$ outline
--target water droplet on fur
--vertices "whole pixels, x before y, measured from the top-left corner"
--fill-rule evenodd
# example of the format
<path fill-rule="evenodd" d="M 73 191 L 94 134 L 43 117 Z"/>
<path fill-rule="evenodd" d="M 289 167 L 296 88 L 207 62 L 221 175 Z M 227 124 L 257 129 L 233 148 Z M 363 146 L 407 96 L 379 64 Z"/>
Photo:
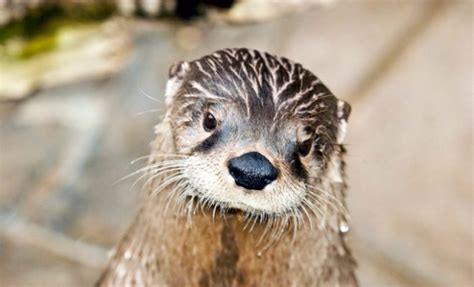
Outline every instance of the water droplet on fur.
<path fill-rule="evenodd" d="M 116 271 L 119 278 L 124 278 L 127 273 L 126 268 L 122 265 L 124 264 L 119 264 L 117 267 Z"/>
<path fill-rule="evenodd" d="M 257 252 L 257 257 L 261 257 L 262 256 L 262 252 Z"/>
<path fill-rule="evenodd" d="M 350 229 L 347 223 L 348 222 L 342 221 L 341 222 L 339 226 L 339 229 L 341 233 L 347 233 L 349 230 Z"/>
<path fill-rule="evenodd" d="M 130 250 L 127 250 L 124 254 L 124 258 L 126 259 L 130 259 L 132 256 L 132 254 Z"/>
<path fill-rule="evenodd" d="M 318 225 L 321 230 L 324 230 L 326 227 L 326 223 L 324 222 L 322 222 Z"/>

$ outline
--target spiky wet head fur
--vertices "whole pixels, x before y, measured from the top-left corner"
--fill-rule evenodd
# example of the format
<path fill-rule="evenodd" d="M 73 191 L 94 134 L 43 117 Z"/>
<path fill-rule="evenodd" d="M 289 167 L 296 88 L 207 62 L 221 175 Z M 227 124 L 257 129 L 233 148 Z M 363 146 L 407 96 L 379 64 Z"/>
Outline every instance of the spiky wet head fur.
<path fill-rule="evenodd" d="M 342 183 L 342 142 L 350 109 L 348 104 L 336 98 L 318 78 L 300 65 L 284 58 L 248 49 L 224 49 L 190 62 L 180 62 L 172 66 L 166 92 L 167 111 L 163 124 L 170 127 L 175 158 L 153 165 L 164 171 L 171 171 L 166 182 L 176 185 L 173 200 L 180 202 L 183 208 L 191 199 L 214 211 L 218 209 L 224 212 L 229 209 L 242 211 L 250 220 L 259 222 L 279 220 L 283 222 L 280 226 L 285 226 L 290 222 L 299 225 L 313 217 L 324 220 L 325 208 L 330 207 L 343 213 L 343 207 L 336 194 L 332 194 L 329 184 Z M 227 168 L 230 159 L 251 151 L 260 152 L 279 170 L 277 179 L 260 191 L 251 191 L 236 185 Z M 210 114 L 215 121 L 215 126 L 212 130 L 206 129 L 204 122 Z"/>

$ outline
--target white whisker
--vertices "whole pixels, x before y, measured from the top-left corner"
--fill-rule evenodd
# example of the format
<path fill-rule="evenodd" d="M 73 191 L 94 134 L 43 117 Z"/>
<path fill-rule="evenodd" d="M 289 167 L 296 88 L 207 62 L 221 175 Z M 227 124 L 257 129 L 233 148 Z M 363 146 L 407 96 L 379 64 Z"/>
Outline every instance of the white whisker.
<path fill-rule="evenodd" d="M 163 112 L 163 109 L 149 109 L 151 110 L 142 111 L 134 114 L 133 117 L 138 117 L 144 115 L 144 114 L 153 113 Z"/>
<path fill-rule="evenodd" d="M 153 101 L 158 102 L 156 103 L 160 103 L 162 102 L 157 99 L 151 96 L 143 90 L 141 88 L 140 91 L 141 95 L 145 96 L 147 98 L 152 100 Z"/>
<path fill-rule="evenodd" d="M 131 165 L 135 164 L 135 163 L 144 159 L 156 158 L 163 157 L 175 157 L 182 158 L 186 158 L 189 156 L 177 154 L 158 154 L 154 153 L 154 154 L 142 156 L 135 159 L 130 162 Z"/>
<path fill-rule="evenodd" d="M 161 166 L 170 166 L 170 165 L 182 163 L 182 161 L 180 160 L 171 160 L 169 161 L 165 161 L 150 165 L 148 165 L 133 172 L 121 178 L 112 184 L 115 185 L 135 175 L 143 172 L 147 172 L 152 171 L 156 168 L 160 167 Z"/>

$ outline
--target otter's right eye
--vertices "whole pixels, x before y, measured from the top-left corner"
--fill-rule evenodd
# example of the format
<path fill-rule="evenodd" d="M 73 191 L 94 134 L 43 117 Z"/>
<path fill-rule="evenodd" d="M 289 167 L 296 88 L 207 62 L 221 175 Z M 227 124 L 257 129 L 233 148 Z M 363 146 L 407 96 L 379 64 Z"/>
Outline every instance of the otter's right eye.
<path fill-rule="evenodd" d="M 301 156 L 305 156 L 308 155 L 311 149 L 312 145 L 312 140 L 310 139 L 308 139 L 304 141 L 303 142 L 298 144 L 298 151 Z"/>
<path fill-rule="evenodd" d="M 204 115 L 203 123 L 203 127 L 205 131 L 209 132 L 213 130 L 217 127 L 217 121 L 215 117 L 211 113 L 207 112 Z"/>

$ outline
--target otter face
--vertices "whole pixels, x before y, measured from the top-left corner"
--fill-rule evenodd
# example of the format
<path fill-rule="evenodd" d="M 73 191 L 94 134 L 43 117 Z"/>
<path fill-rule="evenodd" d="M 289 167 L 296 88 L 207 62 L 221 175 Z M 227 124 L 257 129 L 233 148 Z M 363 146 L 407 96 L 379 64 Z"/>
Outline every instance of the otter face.
<path fill-rule="evenodd" d="M 340 160 L 341 144 L 344 134 L 346 121 L 350 111 L 349 105 L 338 99 L 310 72 L 301 66 L 286 59 L 253 50 L 243 49 L 225 49 L 191 62 L 180 62 L 171 67 L 166 94 L 167 112 L 166 119 L 171 126 L 176 153 L 183 156 L 180 160 L 179 178 L 186 184 L 186 196 L 196 197 L 204 204 L 241 210 L 254 215 L 279 215 L 307 207 L 311 208 L 311 191 L 319 185 L 331 162 Z"/>

